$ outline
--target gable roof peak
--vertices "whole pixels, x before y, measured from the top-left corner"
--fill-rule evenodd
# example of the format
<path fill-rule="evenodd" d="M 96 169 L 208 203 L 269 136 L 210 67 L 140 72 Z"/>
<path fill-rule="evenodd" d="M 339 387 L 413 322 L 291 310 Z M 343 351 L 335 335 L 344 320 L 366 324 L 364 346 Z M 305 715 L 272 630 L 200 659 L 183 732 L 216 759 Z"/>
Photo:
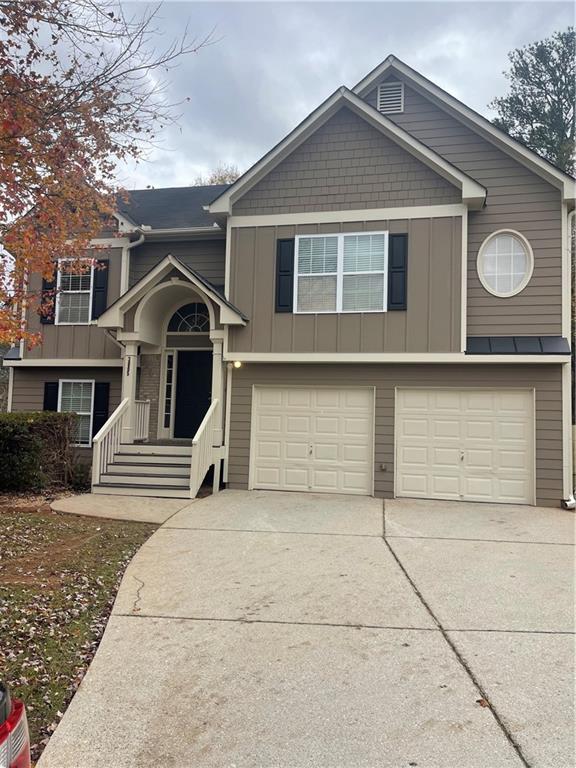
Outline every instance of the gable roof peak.
<path fill-rule="evenodd" d="M 495 126 L 485 117 L 453 96 L 394 55 L 390 55 L 354 86 L 353 93 L 363 99 L 378 83 L 390 69 L 399 74 L 406 83 L 417 92 L 423 95 L 453 116 L 537 174 L 561 190 L 565 200 L 572 201 L 576 194 L 576 188 L 574 178 L 532 150 L 528 148 Z"/>

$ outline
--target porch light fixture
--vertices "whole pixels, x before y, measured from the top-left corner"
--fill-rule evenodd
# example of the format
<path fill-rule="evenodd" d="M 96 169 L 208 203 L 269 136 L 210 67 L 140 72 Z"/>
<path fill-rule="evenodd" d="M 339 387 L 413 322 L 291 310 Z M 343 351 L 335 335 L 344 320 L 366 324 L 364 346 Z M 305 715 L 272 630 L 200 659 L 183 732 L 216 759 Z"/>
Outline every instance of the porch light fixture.
<path fill-rule="evenodd" d="M 233 364 L 234 368 L 238 369 L 242 367 L 242 362 L 238 360 L 235 360 Z"/>

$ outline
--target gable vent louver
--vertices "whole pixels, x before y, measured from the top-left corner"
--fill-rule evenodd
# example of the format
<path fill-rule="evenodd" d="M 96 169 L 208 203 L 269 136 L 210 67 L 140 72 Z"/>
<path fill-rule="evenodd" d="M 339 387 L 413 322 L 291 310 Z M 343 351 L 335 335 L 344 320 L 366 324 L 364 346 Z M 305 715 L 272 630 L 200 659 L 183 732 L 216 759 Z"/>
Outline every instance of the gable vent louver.
<path fill-rule="evenodd" d="M 387 82 L 379 85 L 377 93 L 377 110 L 384 114 L 393 114 L 403 112 L 404 108 L 404 84 L 401 82 Z"/>

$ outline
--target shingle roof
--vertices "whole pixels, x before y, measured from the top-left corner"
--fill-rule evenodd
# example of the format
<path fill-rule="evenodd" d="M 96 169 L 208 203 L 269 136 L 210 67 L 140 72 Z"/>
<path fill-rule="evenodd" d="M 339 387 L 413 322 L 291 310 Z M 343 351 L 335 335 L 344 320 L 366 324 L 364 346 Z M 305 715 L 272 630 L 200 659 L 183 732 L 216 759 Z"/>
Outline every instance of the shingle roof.
<path fill-rule="evenodd" d="M 212 226 L 215 219 L 202 208 L 211 202 L 228 188 L 227 184 L 214 185 L 134 190 L 125 193 L 118 198 L 118 212 L 125 215 L 137 225 L 143 225 L 158 229 Z"/>

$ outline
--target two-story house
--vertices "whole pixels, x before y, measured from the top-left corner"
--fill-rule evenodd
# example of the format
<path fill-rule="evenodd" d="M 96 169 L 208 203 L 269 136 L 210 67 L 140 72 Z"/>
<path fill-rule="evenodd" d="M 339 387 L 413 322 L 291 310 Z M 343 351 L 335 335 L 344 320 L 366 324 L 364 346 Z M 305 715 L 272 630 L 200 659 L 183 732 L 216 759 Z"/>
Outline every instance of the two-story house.
<path fill-rule="evenodd" d="M 138 190 L 118 205 L 118 233 L 95 242 L 103 266 L 78 277 L 56 270 L 57 300 L 53 316 L 28 319 L 42 333 L 43 343 L 32 351 L 14 348 L 5 363 L 11 367 L 10 407 L 14 410 L 61 409 L 79 413 L 78 443 L 88 452 L 93 447 L 93 491 L 108 493 L 193 496 L 210 465 L 230 488 L 284 490 L 552 505 L 572 498 L 569 225 L 575 201 L 575 180 L 492 126 L 488 121 L 391 55 L 352 89 L 341 87 L 231 186 Z"/>

